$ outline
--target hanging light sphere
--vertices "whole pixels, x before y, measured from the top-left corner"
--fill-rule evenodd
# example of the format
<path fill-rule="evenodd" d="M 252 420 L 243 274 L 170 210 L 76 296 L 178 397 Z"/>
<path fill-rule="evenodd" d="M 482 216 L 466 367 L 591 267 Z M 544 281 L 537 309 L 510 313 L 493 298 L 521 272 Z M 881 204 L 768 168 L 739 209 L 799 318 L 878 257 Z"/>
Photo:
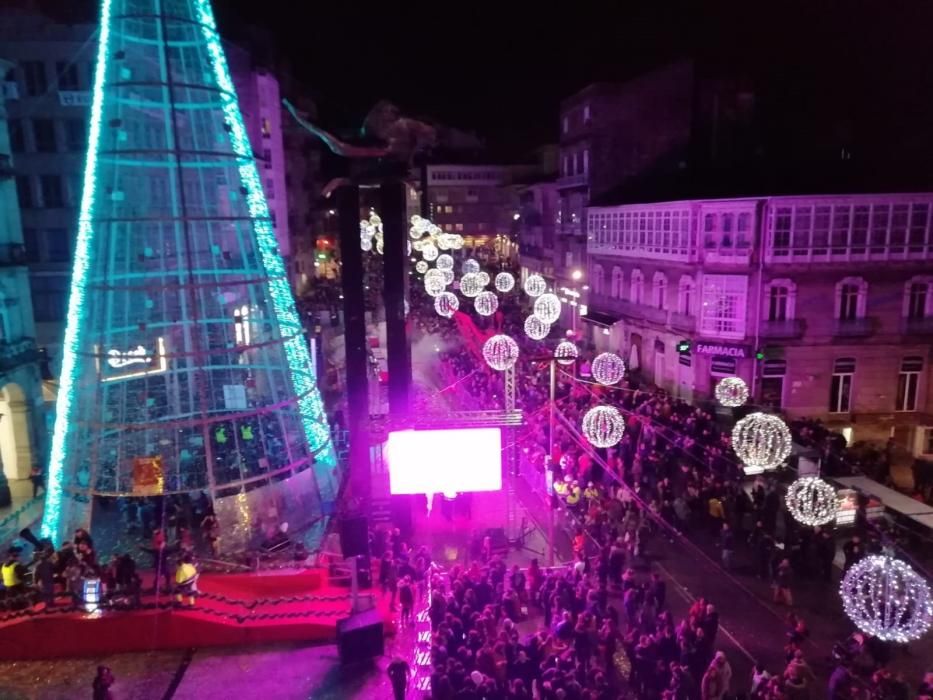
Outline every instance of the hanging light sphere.
<path fill-rule="evenodd" d="M 434 244 L 429 242 L 421 248 L 422 257 L 427 261 L 433 261 L 437 259 L 439 255 L 438 248 Z"/>
<path fill-rule="evenodd" d="M 623 360 L 616 353 L 607 352 L 599 355 L 593 360 L 591 367 L 592 376 L 601 384 L 608 386 L 614 385 L 621 381 L 625 372 L 625 365 Z"/>
<path fill-rule="evenodd" d="M 451 318 L 455 312 L 459 309 L 459 300 L 457 296 L 450 292 L 445 291 L 435 296 L 434 307 L 436 312 L 441 316 L 447 318 Z"/>
<path fill-rule="evenodd" d="M 438 256 L 435 262 L 436 268 L 440 270 L 453 270 L 454 264 L 454 260 L 452 256 L 445 253 Z"/>
<path fill-rule="evenodd" d="M 859 629 L 882 640 L 903 643 L 918 639 L 928 631 L 933 623 L 933 602 L 929 584 L 907 564 L 888 555 L 872 555 L 861 560 L 849 569 L 840 586 L 840 593 L 846 613 Z"/>
<path fill-rule="evenodd" d="M 714 391 L 715 396 L 721 405 L 728 407 L 738 407 L 744 405 L 748 398 L 749 392 L 746 384 L 740 377 L 725 377 L 718 382 Z"/>
<path fill-rule="evenodd" d="M 835 491 L 831 485 L 819 478 L 810 476 L 799 478 L 790 485 L 785 500 L 789 512 L 799 522 L 804 525 L 813 527 L 825 524 L 835 519 L 838 507 L 838 501 Z"/>
<path fill-rule="evenodd" d="M 611 406 L 596 406 L 587 411 L 583 418 L 582 425 L 583 434 L 592 445 L 601 448 L 607 448 L 616 445 L 621 439 L 624 433 L 625 423 L 623 418 L 618 410 Z"/>
<path fill-rule="evenodd" d="M 579 352 L 575 344 L 566 340 L 559 343 L 555 349 L 554 356 L 557 362 L 562 365 L 570 365 L 578 358 Z"/>
<path fill-rule="evenodd" d="M 444 291 L 435 297 L 434 306 L 436 312 L 441 316 L 450 319 L 459 308 L 459 299 L 454 293 Z"/>
<path fill-rule="evenodd" d="M 549 334 L 551 326 L 540 319 L 536 316 L 532 315 L 526 318 L 524 325 L 524 330 L 527 336 L 534 340 L 542 340 Z"/>
<path fill-rule="evenodd" d="M 471 297 L 475 297 L 483 291 L 483 286 L 477 273 L 468 273 L 463 275 L 460 281 L 460 290 L 464 296 Z"/>
<path fill-rule="evenodd" d="M 555 323 L 559 319 L 561 312 L 561 303 L 559 298 L 553 293 L 544 293 L 537 297 L 534 304 L 534 315 L 546 323 L 551 324 Z"/>
<path fill-rule="evenodd" d="M 732 431 L 732 448 L 745 466 L 745 474 L 756 474 L 780 466 L 790 453 L 792 441 L 790 431 L 782 419 L 775 415 L 756 412 L 748 415 L 737 422 Z"/>
<path fill-rule="evenodd" d="M 446 286 L 442 272 L 435 269 L 433 269 L 426 272 L 423 279 L 426 293 L 436 298 L 441 292 L 443 292 Z"/>
<path fill-rule="evenodd" d="M 494 279 L 494 286 L 499 292 L 506 293 L 511 291 L 514 287 L 515 281 L 513 276 L 507 272 L 499 272 Z"/>
<path fill-rule="evenodd" d="M 523 287 L 524 291 L 531 297 L 538 297 L 546 291 L 547 287 L 546 281 L 540 275 L 534 274 L 526 278 Z"/>
<path fill-rule="evenodd" d="M 444 278 L 445 286 L 449 286 L 454 280 L 454 272 L 448 269 L 446 270 L 439 270 Z"/>
<path fill-rule="evenodd" d="M 489 285 L 490 281 L 491 281 L 490 277 L 488 273 L 484 271 L 477 272 L 477 274 L 484 288 Z"/>
<path fill-rule="evenodd" d="M 519 353 L 519 348 L 517 343 L 510 337 L 506 335 L 501 334 L 490 337 L 484 344 L 482 351 L 485 360 L 491 368 L 499 371 L 503 371 L 510 368 L 516 363 Z"/>
<path fill-rule="evenodd" d="M 467 258 L 467 259 L 463 261 L 461 268 L 464 274 L 471 273 L 477 273 L 481 270 L 480 265 L 476 260 L 471 258 Z"/>
<path fill-rule="evenodd" d="M 361 237 L 361 248 L 364 252 L 368 252 L 372 250 L 373 246 L 371 237 Z"/>
<path fill-rule="evenodd" d="M 498 299 L 494 293 L 490 291 L 484 291 L 475 297 L 474 302 L 474 307 L 478 314 L 485 316 L 490 316 L 495 313 L 498 307 Z"/>
<path fill-rule="evenodd" d="M 429 268 L 428 263 L 423 260 L 419 261 L 415 264 L 415 269 L 419 274 L 423 274 L 427 272 Z"/>

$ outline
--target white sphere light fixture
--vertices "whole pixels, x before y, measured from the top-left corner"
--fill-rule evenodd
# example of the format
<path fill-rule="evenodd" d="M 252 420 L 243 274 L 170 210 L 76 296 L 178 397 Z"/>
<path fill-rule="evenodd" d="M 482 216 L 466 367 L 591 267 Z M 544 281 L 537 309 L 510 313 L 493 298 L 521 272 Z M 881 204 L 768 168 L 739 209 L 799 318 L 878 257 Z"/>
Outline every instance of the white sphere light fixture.
<path fill-rule="evenodd" d="M 555 349 L 554 356 L 559 365 L 571 365 L 578 358 L 579 352 L 575 344 L 566 340 L 559 343 Z"/>
<path fill-rule="evenodd" d="M 530 338 L 534 340 L 542 340 L 549 334 L 551 326 L 540 319 L 536 316 L 532 315 L 526 318 L 524 325 L 525 334 Z"/>
<path fill-rule="evenodd" d="M 513 275 L 507 272 L 499 272 L 494 279 L 494 285 L 497 290 L 502 293 L 506 293 L 511 291 L 514 288 L 515 282 Z"/>
<path fill-rule="evenodd" d="M 588 410 L 582 421 L 582 430 L 584 435 L 593 446 L 600 448 L 607 448 L 616 445 L 623 437 L 625 425 L 624 419 L 618 410 L 611 406 L 597 406 Z"/>
<path fill-rule="evenodd" d="M 838 508 L 838 501 L 835 490 L 831 485 L 817 477 L 807 476 L 798 479 L 791 484 L 786 495 L 785 500 L 788 510 L 797 521 L 806 526 L 815 527 L 834 521 Z"/>
<path fill-rule="evenodd" d="M 783 463 L 790 453 L 792 442 L 790 430 L 781 418 L 775 415 L 756 412 L 748 415 L 737 422 L 732 431 L 732 448 L 745 466 L 745 474 L 758 474 L 766 470 L 775 469 Z"/>
<path fill-rule="evenodd" d="M 428 263 L 422 260 L 415 263 L 415 269 L 418 273 L 423 274 L 427 272 L 429 268 Z"/>
<path fill-rule="evenodd" d="M 477 272 L 477 274 L 484 288 L 489 285 L 491 279 L 488 273 L 484 271 Z"/>
<path fill-rule="evenodd" d="M 527 277 L 524 283 L 523 288 L 527 295 L 533 297 L 537 297 L 546 292 L 547 286 L 546 281 L 540 275 L 534 274 Z"/>
<path fill-rule="evenodd" d="M 608 386 L 614 385 L 621 381 L 625 372 L 625 365 L 623 360 L 616 353 L 606 352 L 597 356 L 593 361 L 591 365 L 592 376 L 601 384 Z"/>
<path fill-rule="evenodd" d="M 498 299 L 494 293 L 490 291 L 484 291 L 475 297 L 474 302 L 474 307 L 478 314 L 482 316 L 490 316 L 494 314 L 498 307 Z"/>
<path fill-rule="evenodd" d="M 544 293 L 536 298 L 534 305 L 534 315 L 543 321 L 548 324 L 553 324 L 559 319 L 561 312 L 561 303 L 559 298 L 553 293 Z"/>
<path fill-rule="evenodd" d="M 460 290 L 464 296 L 472 298 L 480 294 L 483 290 L 483 286 L 477 273 L 468 273 L 463 275 L 460 281 Z"/>
<path fill-rule="evenodd" d="M 445 269 L 440 271 L 443 277 L 446 286 L 451 284 L 454 280 L 454 274 L 453 270 Z"/>
<path fill-rule="evenodd" d="M 906 563 L 887 555 L 871 555 L 854 564 L 845 575 L 839 588 L 845 612 L 860 630 L 885 641 L 904 643 L 921 638 L 930 628 L 933 623 L 933 601 L 929 584 Z"/>
<path fill-rule="evenodd" d="M 453 270 L 454 264 L 454 260 L 452 256 L 448 254 L 444 253 L 439 255 L 436 260 L 435 263 L 436 268 L 440 270 Z"/>
<path fill-rule="evenodd" d="M 471 273 L 477 273 L 481 270 L 480 265 L 476 260 L 471 258 L 466 258 L 468 259 L 464 260 L 461 266 L 462 271 L 464 274 Z"/>
<path fill-rule="evenodd" d="M 748 388 L 745 382 L 739 377 L 725 377 L 718 382 L 715 388 L 714 393 L 717 400 L 721 405 L 728 407 L 738 407 L 744 405 L 747 401 L 749 394 Z"/>
<path fill-rule="evenodd" d="M 438 249 L 434 244 L 429 242 L 421 248 L 422 257 L 427 261 L 434 261 L 439 257 L 439 253 Z"/>
<path fill-rule="evenodd" d="M 441 316 L 450 319 L 459 308 L 459 300 L 457 296 L 450 292 L 444 291 L 436 296 L 434 302 L 435 311 Z"/>
<path fill-rule="evenodd" d="M 437 297 L 445 289 L 446 285 L 443 274 L 440 270 L 432 269 L 426 272 L 423 279 L 426 293 L 433 297 Z"/>
<path fill-rule="evenodd" d="M 519 353 L 519 348 L 517 343 L 509 336 L 502 334 L 491 336 L 484 344 L 482 350 L 483 356 L 489 366 L 493 369 L 500 371 L 504 371 L 512 367 L 516 363 Z"/>

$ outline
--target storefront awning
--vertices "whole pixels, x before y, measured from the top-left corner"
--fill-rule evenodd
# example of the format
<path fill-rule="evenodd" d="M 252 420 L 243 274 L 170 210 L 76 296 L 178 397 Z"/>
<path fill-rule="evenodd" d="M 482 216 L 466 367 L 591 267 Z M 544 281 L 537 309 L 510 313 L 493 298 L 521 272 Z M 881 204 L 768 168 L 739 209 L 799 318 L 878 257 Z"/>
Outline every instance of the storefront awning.
<path fill-rule="evenodd" d="M 614 315 L 591 310 L 581 316 L 581 320 L 602 327 L 610 328 L 616 323 L 620 321 L 620 317 Z"/>

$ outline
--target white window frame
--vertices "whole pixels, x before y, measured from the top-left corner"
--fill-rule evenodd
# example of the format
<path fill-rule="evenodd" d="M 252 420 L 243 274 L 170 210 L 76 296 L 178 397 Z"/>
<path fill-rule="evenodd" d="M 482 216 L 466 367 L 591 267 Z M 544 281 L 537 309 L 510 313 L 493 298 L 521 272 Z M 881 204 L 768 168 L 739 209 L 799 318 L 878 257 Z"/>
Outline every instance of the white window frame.
<path fill-rule="evenodd" d="M 920 393 L 923 385 L 922 378 L 924 368 L 923 357 L 921 356 L 908 357 L 902 358 L 901 366 L 899 367 L 898 380 L 895 392 L 895 412 L 916 412 L 920 399 Z M 902 380 L 913 384 L 913 402 L 909 406 L 907 400 L 910 392 L 905 388 L 903 399 L 898 404 L 901 385 Z M 905 370 L 903 364 L 907 359 L 914 360 L 919 359 L 921 362 L 920 368 L 916 370 Z"/>
<path fill-rule="evenodd" d="M 833 371 L 830 378 L 830 402 L 829 413 L 836 414 L 844 414 L 851 413 L 852 409 L 852 402 L 854 394 L 854 380 L 855 370 L 848 372 L 837 372 L 833 366 Z M 842 405 L 842 401 L 843 393 L 841 389 L 846 383 L 848 384 L 847 401 L 845 406 Z M 838 376 L 840 379 L 839 384 L 840 390 L 838 396 L 834 396 L 834 381 Z"/>
<path fill-rule="evenodd" d="M 659 271 L 654 273 L 652 281 L 652 302 L 655 307 L 661 310 L 666 310 L 668 306 L 667 300 L 668 284 L 667 276 L 662 272 Z"/>
<path fill-rule="evenodd" d="M 746 334 L 748 290 L 748 277 L 744 275 L 702 275 L 700 298 L 701 301 L 699 330 L 703 336 L 737 340 L 745 338 Z M 720 302 L 729 303 L 736 313 L 730 318 L 720 316 L 716 310 L 721 307 Z"/>
<path fill-rule="evenodd" d="M 678 286 L 678 312 L 683 315 L 690 316 L 694 314 L 693 310 L 696 296 L 696 284 L 694 279 L 688 275 L 681 275 Z"/>
<path fill-rule="evenodd" d="M 630 300 L 636 304 L 643 304 L 644 300 L 644 276 L 640 269 L 634 269 L 631 275 L 630 288 Z"/>
<path fill-rule="evenodd" d="M 902 306 L 902 318 L 909 318 L 911 294 L 914 285 L 921 285 L 925 284 L 927 288 L 923 318 L 928 318 L 933 317 L 933 276 L 919 275 L 911 278 L 905 282 L 904 289 L 904 294 Z"/>
<path fill-rule="evenodd" d="M 786 290 L 786 298 L 785 317 L 784 321 L 791 321 L 796 318 L 795 314 L 797 286 L 791 279 L 784 278 L 770 280 L 765 286 L 765 292 L 763 302 L 762 317 L 769 322 L 781 322 L 776 319 L 771 319 L 771 302 L 772 290 L 782 288 Z"/>
<path fill-rule="evenodd" d="M 603 295 L 605 273 L 603 267 L 599 264 L 594 264 L 591 269 L 592 288 L 595 295 Z"/>
<path fill-rule="evenodd" d="M 623 295 L 624 273 L 620 267 L 617 266 L 613 268 L 611 276 L 611 285 L 610 294 L 613 298 L 622 299 Z"/>
<path fill-rule="evenodd" d="M 835 295 L 834 318 L 838 320 L 844 320 L 841 318 L 842 304 L 842 293 L 845 286 L 851 285 L 857 287 L 856 314 L 855 319 L 862 319 L 866 317 L 867 304 L 868 282 L 861 277 L 846 277 L 835 284 Z"/>

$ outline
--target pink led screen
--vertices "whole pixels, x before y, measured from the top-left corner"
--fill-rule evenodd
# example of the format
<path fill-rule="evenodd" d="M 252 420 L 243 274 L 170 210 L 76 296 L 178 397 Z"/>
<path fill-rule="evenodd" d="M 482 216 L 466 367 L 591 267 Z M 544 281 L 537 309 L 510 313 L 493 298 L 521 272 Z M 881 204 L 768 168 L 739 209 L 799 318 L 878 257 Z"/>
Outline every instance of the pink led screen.
<path fill-rule="evenodd" d="M 451 496 L 459 492 L 496 491 L 502 488 L 501 437 L 499 428 L 476 428 L 470 429 L 416 430 L 390 432 L 384 453 L 389 464 L 390 490 L 391 494 L 424 494 L 443 493 Z"/>

